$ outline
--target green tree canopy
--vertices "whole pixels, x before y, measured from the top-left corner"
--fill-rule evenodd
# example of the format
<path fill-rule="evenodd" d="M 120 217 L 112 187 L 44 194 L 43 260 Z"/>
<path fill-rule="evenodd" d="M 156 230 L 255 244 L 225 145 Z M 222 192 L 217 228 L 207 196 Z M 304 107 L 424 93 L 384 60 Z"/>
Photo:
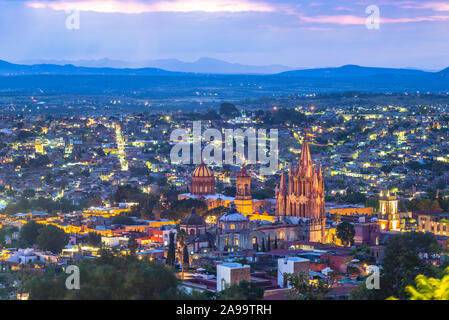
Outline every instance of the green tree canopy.
<path fill-rule="evenodd" d="M 275 193 L 273 189 L 256 189 L 251 191 L 253 199 L 264 200 L 262 199 L 274 198 L 275 194 Z"/>
<path fill-rule="evenodd" d="M 65 286 L 67 274 L 61 273 L 56 275 L 51 273 L 44 276 L 36 276 L 25 282 L 25 287 L 30 293 L 30 299 L 35 300 L 117 300 L 151 300 L 178 299 L 180 292 L 178 280 L 170 269 L 159 263 L 140 260 L 133 256 L 116 256 L 107 251 L 102 251 L 99 259 L 86 259 L 77 264 L 80 270 L 80 290 L 67 290 Z"/>
<path fill-rule="evenodd" d="M 226 117 L 230 118 L 235 117 L 240 115 L 240 113 L 234 104 L 226 102 L 224 104 L 223 102 L 220 106 L 219 114 Z"/>
<path fill-rule="evenodd" d="M 133 187 L 129 185 L 123 185 L 117 187 L 117 189 L 113 195 L 111 196 L 111 200 L 118 203 L 119 202 L 139 202 L 144 198 L 144 194 L 137 188 Z"/>
<path fill-rule="evenodd" d="M 134 225 L 136 224 L 135 220 L 128 216 L 124 215 L 117 215 L 112 218 L 112 224 L 125 225 Z"/>
<path fill-rule="evenodd" d="M 264 289 L 251 282 L 243 280 L 238 284 L 234 284 L 222 291 L 217 294 L 217 299 L 220 300 L 259 300 L 263 299 L 264 295 Z"/>
<path fill-rule="evenodd" d="M 380 275 L 380 290 L 367 290 L 365 283 L 362 283 L 358 289 L 351 293 L 351 299 L 360 300 L 360 299 L 379 300 L 384 300 L 392 296 L 402 299 L 408 299 L 408 294 L 406 288 L 414 283 L 415 278 L 421 274 L 428 277 L 434 276 L 435 272 L 433 268 L 422 259 L 425 255 L 429 256 L 433 254 L 442 251 L 436 240 L 434 235 L 430 233 L 417 233 L 411 232 L 393 236 L 388 242 L 381 265 L 383 268 Z"/>
<path fill-rule="evenodd" d="M 319 280 L 316 282 L 310 282 L 309 278 L 306 274 L 302 273 L 292 273 L 283 275 L 291 287 L 289 294 L 289 298 L 297 300 L 323 300 L 325 296 L 330 290 L 330 285 L 326 282 Z"/>
<path fill-rule="evenodd" d="M 174 232 L 170 232 L 169 237 L 169 245 L 167 255 L 166 264 L 169 265 L 173 265 L 174 261 L 175 263 L 176 246 L 174 238 L 175 238 L 175 234 Z"/>
<path fill-rule="evenodd" d="M 32 245 L 37 243 L 37 239 L 39 235 L 39 232 L 44 226 L 35 222 L 36 221 L 30 221 L 21 227 L 19 235 L 19 240 L 22 244 L 24 246 L 32 246 Z"/>
<path fill-rule="evenodd" d="M 50 251 L 54 253 L 60 253 L 67 244 L 69 239 L 68 235 L 61 229 L 53 225 L 49 225 L 39 230 L 39 234 L 37 240 L 38 245 L 41 250 L 46 250 Z"/>
<path fill-rule="evenodd" d="M 410 296 L 410 300 L 449 300 L 449 268 L 445 268 L 444 275 L 441 279 L 432 278 L 421 274 L 417 276 L 415 280 L 416 284 L 416 287 L 410 285 L 406 287 L 406 291 Z M 395 300 L 397 298 L 390 298 L 391 300 Z"/>
<path fill-rule="evenodd" d="M 35 195 L 36 194 L 34 190 L 32 189 L 27 189 L 23 191 L 22 195 L 27 198 L 33 198 Z"/>
<path fill-rule="evenodd" d="M 353 241 L 355 233 L 355 231 L 354 226 L 350 223 L 346 222 L 342 222 L 337 225 L 337 238 L 340 239 L 345 246 L 350 246 Z"/>

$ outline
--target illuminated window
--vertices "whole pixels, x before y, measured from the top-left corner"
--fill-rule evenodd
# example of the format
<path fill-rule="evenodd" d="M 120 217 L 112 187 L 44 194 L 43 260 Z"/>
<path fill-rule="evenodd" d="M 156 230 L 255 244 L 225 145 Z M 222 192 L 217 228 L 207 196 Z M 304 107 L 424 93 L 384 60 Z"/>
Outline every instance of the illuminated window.
<path fill-rule="evenodd" d="M 239 245 L 239 239 L 234 239 L 234 245 L 237 246 Z"/>
<path fill-rule="evenodd" d="M 285 232 L 280 232 L 279 237 L 280 240 L 284 240 L 285 238 Z"/>
<path fill-rule="evenodd" d="M 236 228 L 235 224 L 231 224 L 230 227 L 231 230 L 235 230 Z"/>
<path fill-rule="evenodd" d="M 253 244 L 257 244 L 257 237 L 253 237 L 252 242 Z"/>

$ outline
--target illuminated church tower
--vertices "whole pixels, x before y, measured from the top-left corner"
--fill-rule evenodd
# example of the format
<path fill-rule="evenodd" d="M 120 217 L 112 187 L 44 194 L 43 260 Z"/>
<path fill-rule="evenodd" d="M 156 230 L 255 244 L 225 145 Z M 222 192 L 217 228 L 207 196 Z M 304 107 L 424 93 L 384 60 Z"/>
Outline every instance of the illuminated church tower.
<path fill-rule="evenodd" d="M 400 230 L 400 221 L 398 211 L 398 200 L 396 195 L 390 195 L 390 191 L 380 192 L 379 205 L 379 221 L 381 230 L 398 231 Z"/>
<path fill-rule="evenodd" d="M 247 171 L 245 167 L 243 166 L 240 172 L 236 176 L 236 194 L 234 202 L 236 206 L 237 211 L 245 215 L 249 215 L 253 213 L 253 204 L 251 192 L 251 178 Z"/>
<path fill-rule="evenodd" d="M 286 180 L 285 173 L 282 173 L 280 184 L 276 189 L 276 215 L 283 219 L 290 217 L 297 218 L 300 228 L 300 239 L 313 242 L 324 242 L 325 222 L 325 201 L 324 184 L 320 165 L 316 166 L 313 162 L 310 153 L 308 141 L 306 139 L 303 144 L 300 159 L 296 170 L 290 163 L 290 168 L 288 176 L 288 186 Z"/>
<path fill-rule="evenodd" d="M 35 142 L 35 152 L 41 154 L 45 154 L 44 149 L 43 143 L 41 139 L 37 139 Z"/>

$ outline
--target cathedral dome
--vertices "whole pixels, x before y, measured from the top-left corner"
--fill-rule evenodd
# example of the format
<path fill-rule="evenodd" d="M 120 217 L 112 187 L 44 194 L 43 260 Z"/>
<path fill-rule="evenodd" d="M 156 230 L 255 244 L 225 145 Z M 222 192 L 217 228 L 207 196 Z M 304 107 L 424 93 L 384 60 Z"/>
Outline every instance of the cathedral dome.
<path fill-rule="evenodd" d="M 211 195 L 215 194 L 215 180 L 214 175 L 211 169 L 202 161 L 200 165 L 194 170 L 191 181 L 190 192 L 192 195 L 199 196 L 204 196 Z"/>
<path fill-rule="evenodd" d="M 213 177 L 213 174 L 210 168 L 203 162 L 194 170 L 192 177 L 202 177 L 200 178 L 209 177 Z"/>
<path fill-rule="evenodd" d="M 180 225 L 190 226 L 203 225 L 204 223 L 204 221 L 202 217 L 195 213 L 195 209 L 193 208 L 192 207 L 192 212 L 188 216 L 181 220 Z"/>
<path fill-rule="evenodd" d="M 221 222 L 242 222 L 249 221 L 249 219 L 245 216 L 237 211 L 237 210 L 234 204 L 232 204 L 231 209 L 218 220 Z"/>

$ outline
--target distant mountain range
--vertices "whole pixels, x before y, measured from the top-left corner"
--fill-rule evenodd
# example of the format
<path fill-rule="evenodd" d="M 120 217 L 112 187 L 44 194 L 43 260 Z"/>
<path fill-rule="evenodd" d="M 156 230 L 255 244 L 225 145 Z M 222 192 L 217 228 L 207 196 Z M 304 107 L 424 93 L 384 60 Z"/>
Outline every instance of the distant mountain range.
<path fill-rule="evenodd" d="M 148 76 L 161 75 L 181 75 L 181 73 L 172 72 L 156 68 L 143 68 L 135 69 L 125 68 L 121 69 L 115 68 L 99 68 L 75 66 L 71 64 L 62 65 L 50 64 L 35 64 L 31 65 L 15 64 L 0 60 L 0 75 L 7 76 L 34 75 L 144 75 Z"/>
<path fill-rule="evenodd" d="M 84 66 L 76 66 L 72 64 L 15 64 L 0 60 L 0 92 L 32 92 L 36 91 L 78 93 L 109 93 L 114 92 L 126 94 L 151 94 L 158 97 L 172 97 L 177 93 L 177 97 L 182 98 L 194 94 L 196 99 L 202 89 L 210 97 L 243 97 L 353 91 L 372 92 L 428 92 L 445 93 L 449 92 L 449 68 L 437 72 L 433 72 L 411 69 L 380 68 L 349 65 L 332 68 L 322 68 L 295 70 L 278 70 L 289 67 L 275 66 L 256 67 L 234 64 L 212 59 L 201 59 L 193 63 L 187 63 L 176 60 L 158 60 L 158 67 L 124 68 L 111 67 L 119 62 L 111 60 L 106 60 L 88 63 Z"/>
<path fill-rule="evenodd" d="M 151 68 L 156 68 L 168 71 L 190 73 L 217 74 L 274 74 L 292 70 L 296 68 L 280 65 L 273 65 L 261 66 L 245 65 L 209 58 L 202 58 L 192 62 L 184 62 L 177 59 L 170 59 L 150 60 L 133 63 L 117 60 L 105 59 L 96 60 L 80 60 L 76 61 L 70 60 L 34 60 L 24 61 L 23 64 L 29 65 L 42 64 L 65 65 L 70 65 L 97 68 L 130 68 L 134 69 Z"/>
<path fill-rule="evenodd" d="M 34 61 L 28 61 L 29 64 L 15 64 L 0 60 L 0 75 L 42 75 L 46 74 L 63 75 L 71 74 L 76 75 L 144 75 L 148 76 L 163 75 L 204 74 L 227 75 L 270 75 L 286 77 L 315 78 L 342 78 L 369 77 L 382 75 L 401 76 L 416 76 L 430 74 L 449 74 L 449 67 L 439 72 L 431 72 L 414 69 L 365 67 L 356 65 L 347 65 L 338 67 L 303 69 L 298 70 L 290 67 L 280 65 L 258 66 L 253 66 L 230 63 L 220 60 L 208 58 L 202 58 L 194 62 L 185 62 L 175 59 L 152 60 L 134 64 L 121 61 L 108 59 L 71 61 L 67 60 L 47 60 L 40 63 L 31 63 Z"/>
<path fill-rule="evenodd" d="M 346 65 L 338 68 L 321 68 L 313 69 L 297 70 L 285 72 L 281 73 L 282 76 L 301 77 L 337 78 L 342 77 L 367 77 L 381 75 L 423 75 L 430 72 L 412 69 L 379 68 L 373 67 L 365 67 L 354 65 Z"/>

